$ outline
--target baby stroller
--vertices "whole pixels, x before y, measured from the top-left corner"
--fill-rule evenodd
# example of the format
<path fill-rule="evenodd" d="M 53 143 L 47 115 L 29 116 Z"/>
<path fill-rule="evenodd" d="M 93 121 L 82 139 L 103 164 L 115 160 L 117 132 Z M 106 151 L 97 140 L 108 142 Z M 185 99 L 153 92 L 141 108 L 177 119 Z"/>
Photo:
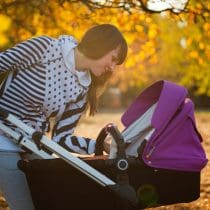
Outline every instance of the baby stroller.
<path fill-rule="evenodd" d="M 194 116 L 194 109 L 192 101 L 187 96 L 187 90 L 183 87 L 168 81 L 158 81 L 146 89 L 139 95 L 122 116 L 122 122 L 126 128 L 120 133 L 114 125 L 110 124 L 104 127 L 99 134 L 97 139 L 95 157 L 82 158 L 72 157 L 66 151 L 50 141 L 47 141 L 45 136 L 27 127 L 27 131 L 31 134 L 33 141 L 17 136 L 13 135 L 22 145 L 30 149 L 44 158 L 28 161 L 21 160 L 18 164 L 20 169 L 26 174 L 36 210 L 102 209 L 116 210 L 117 209 L 142 209 L 164 205 L 194 201 L 200 197 L 200 173 L 202 169 L 207 163 L 206 156 L 201 144 L 202 139 L 196 128 Z M 109 133 L 114 138 L 109 157 L 103 155 L 103 141 Z M 2 117 L 17 124 L 20 127 L 26 127 L 19 122 L 7 113 L 1 111 Z M 48 150 L 57 154 L 59 158 L 54 158 L 45 151 Z M 0 123 L 0 127 L 3 131 L 3 125 Z"/>

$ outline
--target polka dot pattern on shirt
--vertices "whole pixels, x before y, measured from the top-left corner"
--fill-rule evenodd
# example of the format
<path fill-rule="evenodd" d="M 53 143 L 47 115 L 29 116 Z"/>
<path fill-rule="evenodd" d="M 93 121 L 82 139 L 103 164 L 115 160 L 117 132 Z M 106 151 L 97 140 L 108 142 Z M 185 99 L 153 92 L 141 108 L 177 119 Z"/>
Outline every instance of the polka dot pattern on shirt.
<path fill-rule="evenodd" d="M 76 101 L 76 100 L 80 94 L 84 91 L 84 87 L 81 86 L 76 75 L 74 74 L 66 67 L 64 62 L 62 58 L 57 59 L 53 61 L 52 60 L 57 56 L 58 58 L 61 54 L 60 50 L 58 45 L 54 53 L 49 53 L 49 57 L 47 59 L 52 62 L 47 62 L 46 66 L 47 70 L 47 74 L 46 76 L 47 80 L 46 85 L 46 90 L 47 90 L 46 94 L 45 111 L 49 117 L 50 113 L 54 112 L 61 109 L 64 110 L 66 105 L 68 103 Z M 52 49 L 51 51 L 49 48 L 50 52 L 54 50 Z"/>

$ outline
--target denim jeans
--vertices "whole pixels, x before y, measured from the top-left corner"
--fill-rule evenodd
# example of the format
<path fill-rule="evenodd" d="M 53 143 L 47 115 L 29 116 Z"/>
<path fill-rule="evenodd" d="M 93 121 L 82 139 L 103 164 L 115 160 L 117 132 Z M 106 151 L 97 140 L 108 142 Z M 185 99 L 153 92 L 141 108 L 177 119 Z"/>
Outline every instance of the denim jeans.
<path fill-rule="evenodd" d="M 18 170 L 17 163 L 19 159 L 20 161 L 20 157 L 19 153 L 15 152 L 4 152 L 0 151 L 0 190 L 3 194 L 11 210 L 34 210 L 33 202 L 31 196 L 30 192 L 25 175 L 19 168 Z"/>

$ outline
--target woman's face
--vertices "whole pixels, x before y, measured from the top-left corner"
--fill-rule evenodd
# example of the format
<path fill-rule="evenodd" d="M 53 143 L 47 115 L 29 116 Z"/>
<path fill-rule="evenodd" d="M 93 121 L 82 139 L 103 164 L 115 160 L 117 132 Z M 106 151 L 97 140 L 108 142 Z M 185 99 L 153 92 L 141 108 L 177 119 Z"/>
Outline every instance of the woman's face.
<path fill-rule="evenodd" d="M 105 73 L 110 71 L 112 72 L 115 68 L 118 62 L 119 49 L 121 49 L 118 46 L 117 48 L 109 52 L 102 57 L 96 60 L 91 59 L 90 62 L 89 69 L 96 77 L 100 76 Z"/>

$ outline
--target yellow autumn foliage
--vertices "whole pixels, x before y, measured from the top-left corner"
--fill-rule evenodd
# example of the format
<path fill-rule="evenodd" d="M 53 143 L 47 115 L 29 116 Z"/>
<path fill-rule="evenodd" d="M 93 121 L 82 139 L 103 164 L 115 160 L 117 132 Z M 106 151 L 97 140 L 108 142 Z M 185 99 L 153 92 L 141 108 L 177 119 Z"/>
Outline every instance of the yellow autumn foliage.
<path fill-rule="evenodd" d="M 199 56 L 197 51 L 191 51 L 189 54 L 190 57 L 193 58 L 198 58 Z"/>
<path fill-rule="evenodd" d="M 74 1 L 77 3 L 71 3 L 71 1 L 49 0 L 50 1 L 31 0 L 22 5 L 11 6 L 4 10 L 0 16 L 0 48 L 4 49 L 13 45 L 18 42 L 31 37 L 31 36 L 46 35 L 57 37 L 61 34 L 65 34 L 74 35 L 79 41 L 87 29 L 96 24 L 109 23 L 116 25 L 123 33 L 129 46 L 128 55 L 125 64 L 121 66 L 118 72 L 112 79 L 111 84 L 116 85 L 123 91 L 139 89 L 159 79 L 168 79 L 186 85 L 189 89 L 195 86 L 192 81 L 199 87 L 197 93 L 210 92 L 206 82 L 202 82 L 202 78 L 206 77 L 210 79 L 209 69 L 210 53 L 210 29 L 209 12 L 206 10 L 201 14 L 204 5 L 210 10 L 210 4 L 208 0 L 203 0 L 203 5 L 195 0 L 190 1 L 187 8 L 191 13 L 183 13 L 179 15 L 166 12 L 161 14 L 149 13 L 135 9 L 130 13 L 122 9 L 112 8 L 94 9 L 90 9 L 81 1 Z M 16 0 L 1 0 L 1 2 L 6 2 L 12 4 Z M 181 47 L 180 40 L 185 42 Z M 196 16 L 196 13 L 204 16 Z M 63 2 L 62 6 L 59 2 Z"/>
<path fill-rule="evenodd" d="M 7 44 L 9 41 L 5 33 L 9 28 L 11 24 L 11 21 L 9 17 L 8 19 L 8 17 L 4 15 L 0 15 L 0 24 L 1 22 L 0 27 L 0 47 L 1 47 Z"/>
<path fill-rule="evenodd" d="M 7 30 L 10 26 L 11 22 L 10 18 L 8 18 L 8 17 L 4 15 L 0 15 L 0 24 L 1 22 L 0 27 L 0 32 L 3 32 Z"/>

